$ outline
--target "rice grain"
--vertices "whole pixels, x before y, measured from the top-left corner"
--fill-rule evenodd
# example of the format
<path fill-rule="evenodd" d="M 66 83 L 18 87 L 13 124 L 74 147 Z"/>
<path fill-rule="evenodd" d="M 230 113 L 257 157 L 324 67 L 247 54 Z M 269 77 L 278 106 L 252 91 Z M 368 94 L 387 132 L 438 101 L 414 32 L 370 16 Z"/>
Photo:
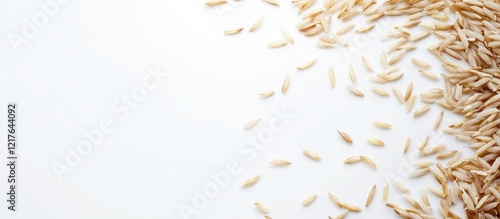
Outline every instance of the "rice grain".
<path fill-rule="evenodd" d="M 397 88 L 393 88 L 393 90 L 392 88 L 393 92 L 397 98 L 402 104 L 403 102 L 404 104 L 405 100 L 402 94 Z"/>
<path fill-rule="evenodd" d="M 372 86 L 371 89 L 372 87 L 372 91 L 373 91 L 377 94 L 381 96 L 389 96 L 389 94 L 383 87 L 377 86 Z"/>
<path fill-rule="evenodd" d="M 362 155 L 358 156 L 362 159 L 361 160 L 368 164 L 371 168 L 376 169 L 377 169 L 377 166 L 375 162 L 370 158 L 366 156 Z"/>
<path fill-rule="evenodd" d="M 413 82 L 410 82 L 410 83 L 407 88 L 405 93 L 404 100 L 407 101 L 408 101 L 411 95 L 412 95 L 413 89 Z"/>
<path fill-rule="evenodd" d="M 260 177 L 261 176 L 257 174 L 257 175 L 250 177 L 243 182 L 241 186 L 244 187 L 249 187 L 253 185 L 259 181 Z"/>
<path fill-rule="evenodd" d="M 348 70 L 351 81 L 354 86 L 357 82 L 357 80 L 356 75 L 354 71 L 351 63 L 349 63 L 349 65 Z"/>
<path fill-rule="evenodd" d="M 240 33 L 244 28 L 242 27 L 237 27 L 235 28 L 229 29 L 225 31 L 224 32 L 225 35 L 232 35 Z"/>
<path fill-rule="evenodd" d="M 249 32 L 252 32 L 258 29 L 262 24 L 264 20 L 265 16 L 266 15 L 263 15 L 259 17 L 252 25 L 249 29 Z"/>
<path fill-rule="evenodd" d="M 333 89 L 334 88 L 336 83 L 334 71 L 332 67 L 330 67 L 328 68 L 329 76 L 330 85 Z"/>
<path fill-rule="evenodd" d="M 288 43 L 288 41 L 282 40 L 278 41 L 270 42 L 272 43 L 268 44 L 268 48 L 278 48 L 286 46 Z"/>
<path fill-rule="evenodd" d="M 368 207 L 372 201 L 376 191 L 376 185 L 373 185 L 371 188 L 366 200 L 365 205 L 365 207 Z"/>
<path fill-rule="evenodd" d="M 322 159 L 320 155 L 313 151 L 309 150 L 303 150 L 303 154 L 312 159 L 316 161 L 321 161 Z"/>
<path fill-rule="evenodd" d="M 403 151 L 404 153 L 405 154 L 406 154 L 410 146 L 411 142 L 411 140 L 409 136 L 408 136 L 406 140 L 405 146 Z"/>
<path fill-rule="evenodd" d="M 399 190 L 400 191 L 406 194 L 409 194 L 410 192 L 410 190 L 404 186 L 399 182 L 393 179 L 392 182 L 393 186 Z"/>
<path fill-rule="evenodd" d="M 266 91 L 258 94 L 263 98 L 267 98 L 270 97 L 274 95 L 274 91 L 270 90 L 268 91 Z"/>
<path fill-rule="evenodd" d="M 359 90 L 355 87 L 351 85 L 346 85 L 349 90 L 355 95 L 359 97 L 364 97 L 364 94 Z"/>
<path fill-rule="evenodd" d="M 210 6 L 215 6 L 227 3 L 227 0 L 208 0 L 210 1 L 206 1 L 205 4 L 205 5 Z"/>
<path fill-rule="evenodd" d="M 413 118 L 416 118 L 421 116 L 427 112 L 430 108 L 430 107 L 431 106 L 427 105 L 425 106 L 424 106 L 415 111 L 413 115 Z"/>
<path fill-rule="evenodd" d="M 243 125 L 243 129 L 246 130 L 247 130 L 257 125 L 261 120 L 261 118 L 255 118 L 251 120 L 250 121 Z"/>
<path fill-rule="evenodd" d="M 349 212 L 349 210 L 345 210 L 343 211 L 336 216 L 335 219 L 344 219 Z"/>
<path fill-rule="evenodd" d="M 289 74 L 288 73 L 283 83 L 281 92 L 283 93 L 283 94 L 287 92 L 290 82 L 291 78 Z"/>
<path fill-rule="evenodd" d="M 393 65 L 400 60 L 402 59 L 406 52 L 406 49 L 403 49 L 401 50 L 392 57 L 388 64 L 391 65 Z"/>
<path fill-rule="evenodd" d="M 342 35 L 355 27 L 355 25 L 351 23 L 343 25 L 340 29 L 339 27 L 339 29 L 336 33 L 336 35 L 340 36 L 341 35 Z"/>
<path fill-rule="evenodd" d="M 274 0 L 263 0 L 266 2 L 273 5 L 278 6 L 280 5 L 278 1 Z"/>
<path fill-rule="evenodd" d="M 291 165 L 291 162 L 287 160 L 281 159 L 275 159 L 269 162 L 269 163 L 276 166 L 286 166 Z"/>
<path fill-rule="evenodd" d="M 387 183 L 383 188 L 383 201 L 384 203 L 388 203 L 388 198 L 389 186 Z"/>
<path fill-rule="evenodd" d="M 303 202 L 302 202 L 304 206 L 308 206 L 309 205 L 316 200 L 317 196 L 318 195 L 313 195 L 311 196 L 310 196 L 304 199 Z"/>
<path fill-rule="evenodd" d="M 304 70 L 310 67 L 316 63 L 316 59 L 312 59 L 314 60 L 311 60 L 297 67 L 298 70 Z"/>
<path fill-rule="evenodd" d="M 368 138 L 367 141 L 371 144 L 375 146 L 383 146 L 386 144 L 383 142 L 384 141 L 378 138 Z"/>
<path fill-rule="evenodd" d="M 266 214 L 269 212 L 268 208 L 261 203 L 259 202 L 255 202 L 254 205 L 262 212 Z"/>
<path fill-rule="evenodd" d="M 421 70 L 418 70 L 422 75 L 429 78 L 433 80 L 439 80 L 439 79 L 438 75 L 432 73 L 426 70 L 419 69 Z"/>
<path fill-rule="evenodd" d="M 433 126 L 433 130 L 437 130 L 439 126 L 441 123 L 444 112 L 445 111 L 441 111 L 438 115 L 435 121 Z"/>
<path fill-rule="evenodd" d="M 388 129 L 392 128 L 392 125 L 390 123 L 379 121 L 374 121 L 373 124 L 377 127 L 384 129 Z"/>
<path fill-rule="evenodd" d="M 294 45 L 294 40 L 290 34 L 283 28 L 281 28 L 281 30 L 286 40 L 292 45 Z"/>
<path fill-rule="evenodd" d="M 341 204 L 343 208 L 345 208 L 347 210 L 355 212 L 360 212 L 361 210 L 361 208 L 356 205 L 346 202 L 342 202 Z"/>
<path fill-rule="evenodd" d="M 411 59 L 414 64 L 419 67 L 424 68 L 430 68 L 431 66 L 430 64 L 422 60 L 415 58 L 413 58 Z"/>
<path fill-rule="evenodd" d="M 365 66 L 369 71 L 373 71 L 374 69 L 372 65 L 369 61 L 365 56 L 361 56 L 362 61 Z"/>
<path fill-rule="evenodd" d="M 352 139 L 347 133 L 343 132 L 337 130 L 337 131 L 344 141 L 350 144 L 354 143 L 353 142 Z"/>
<path fill-rule="evenodd" d="M 371 25 L 367 25 L 356 30 L 356 32 L 360 33 L 364 33 L 369 31 L 376 25 L 374 24 L 369 24 Z"/>
<path fill-rule="evenodd" d="M 333 194 L 332 193 L 328 193 L 330 198 L 338 207 L 342 207 L 342 205 L 340 199 Z"/>
<path fill-rule="evenodd" d="M 359 156 L 353 156 L 346 158 L 344 161 L 345 164 L 351 164 L 356 163 L 362 160 L 361 159 Z"/>

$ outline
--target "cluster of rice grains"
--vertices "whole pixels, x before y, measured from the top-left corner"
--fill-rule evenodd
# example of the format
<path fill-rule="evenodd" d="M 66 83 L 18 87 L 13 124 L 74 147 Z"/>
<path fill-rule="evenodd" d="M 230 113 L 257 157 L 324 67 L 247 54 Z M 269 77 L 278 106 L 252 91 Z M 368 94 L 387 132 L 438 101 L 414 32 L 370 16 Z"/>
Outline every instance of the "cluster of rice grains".
<path fill-rule="evenodd" d="M 434 218 L 435 208 L 443 218 L 461 218 L 449 209 L 451 205 L 461 204 L 468 218 L 498 218 L 500 214 L 500 170 L 500 71 L 498 67 L 500 60 L 500 0 L 388 0 L 378 3 L 373 0 L 326 0 L 321 4 L 315 4 L 317 0 L 291 0 L 291 4 L 297 6 L 302 19 L 297 25 L 298 30 L 306 36 L 318 36 L 317 47 L 330 49 L 339 46 L 349 47 L 349 43 L 342 38 L 343 34 L 354 29 L 359 33 L 369 32 L 374 26 L 374 21 L 385 16 L 405 16 L 407 21 L 389 30 L 386 38 L 394 38 L 395 42 L 388 48 L 380 53 L 380 60 L 384 69 L 372 79 L 379 84 L 399 80 L 403 75 L 395 65 L 403 58 L 408 51 L 415 49 L 418 41 L 433 33 L 440 40 L 427 48 L 441 61 L 446 73 L 440 74 L 444 79 L 444 89 L 434 88 L 419 94 L 421 100 L 428 104 L 414 111 L 413 116 L 418 117 L 424 114 L 435 103 L 448 110 L 463 116 L 463 120 L 447 127 L 444 131 L 465 142 L 477 152 L 472 157 L 462 157 L 461 152 L 447 149 L 445 145 L 438 145 L 432 148 L 427 147 L 428 135 L 419 148 L 421 156 L 435 155 L 437 159 L 450 158 L 446 165 L 431 161 L 422 161 L 415 164 L 417 168 L 410 176 L 433 175 L 440 188 L 430 187 L 430 191 L 440 197 L 440 206 L 431 206 L 424 189 L 421 193 L 420 202 L 409 195 L 409 190 L 396 180 L 391 183 L 400 192 L 411 207 L 390 203 L 388 199 L 388 184 L 383 187 L 383 198 L 386 206 L 393 209 L 395 213 L 403 218 Z M 404 94 L 395 88 L 391 89 L 399 101 L 406 104 L 406 111 L 410 112 L 417 96 L 411 83 Z M 429 71 L 430 64 L 423 60 L 412 57 L 412 62 L 423 76 L 437 81 L 441 76 Z M 351 211 L 356 212 L 362 210 L 358 206 L 341 201 L 331 193 L 330 198 L 338 205 L 346 210 L 335 218 L 343 218 Z M 363 162 L 376 169 L 376 163 L 364 155 L 358 155 L 347 158 L 344 162 L 348 164 Z M 356 87 L 356 75 L 349 63 L 349 74 L 353 84 L 346 87 L 358 97 L 364 97 L 363 93 Z M 277 48 L 294 43 L 287 31 L 282 30 L 286 39 L 270 43 L 268 48 Z M 356 29 L 348 20 L 356 16 L 367 16 L 367 25 Z M 334 33 L 330 33 L 332 19 L 346 22 Z M 372 89 L 377 95 L 388 96 L 389 92 L 380 86 L 373 86 Z M 304 154 L 313 160 L 320 161 L 321 157 L 314 152 L 305 150 Z M 375 146 L 383 146 L 384 142 L 377 138 L 367 138 L 368 142 Z M 331 87 L 335 87 L 335 77 L 333 68 L 328 68 Z M 350 145 L 353 141 L 347 133 L 338 131 L 339 135 Z M 444 112 L 440 111 L 432 129 L 438 129 Z M 369 72 L 374 70 L 369 60 L 362 56 L 362 61 Z M 365 206 L 370 204 L 376 189 L 375 184 L 370 191 Z M 303 205 L 309 205 L 317 198 L 315 194 L 303 200 Z M 205 3 L 209 6 L 224 4 L 225 0 L 212 0 Z M 314 64 L 317 60 L 311 60 L 298 67 L 300 71 Z M 391 124 L 377 121 L 373 124 L 381 128 L 391 128 Z M 287 75 L 282 88 L 283 94 L 288 88 L 291 77 Z M 237 34 L 244 29 L 239 27 L 225 31 L 226 34 Z M 291 165 L 287 160 L 277 160 L 270 162 L 275 165 Z M 250 29 L 252 31 L 258 28 L 264 20 L 261 16 Z M 245 182 L 243 186 L 249 186 L 259 179 L 254 177 Z M 256 202 L 257 207 L 267 214 L 268 209 Z M 411 141 L 408 137 L 403 151 L 406 153 Z M 278 1 L 264 0 L 275 6 L 280 6 Z M 275 92 L 269 91 L 260 95 L 269 96 Z M 420 33 L 413 35 L 411 29 L 418 29 Z M 395 53 L 390 57 L 386 57 L 390 52 Z M 255 122 L 244 127 L 252 127 Z"/>

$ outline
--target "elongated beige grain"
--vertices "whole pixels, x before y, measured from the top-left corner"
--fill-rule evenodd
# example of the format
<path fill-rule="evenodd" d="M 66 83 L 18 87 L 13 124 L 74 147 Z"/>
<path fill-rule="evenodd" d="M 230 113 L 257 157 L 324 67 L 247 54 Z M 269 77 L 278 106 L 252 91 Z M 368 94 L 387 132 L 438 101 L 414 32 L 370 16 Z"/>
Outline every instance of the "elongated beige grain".
<path fill-rule="evenodd" d="M 356 163 L 362 160 L 361 159 L 359 156 L 353 156 L 346 158 L 344 161 L 345 164 L 351 164 Z"/>
<path fill-rule="evenodd" d="M 250 25 L 249 32 L 257 31 L 256 30 L 261 27 L 263 22 L 265 18 L 265 15 L 261 15 L 251 26 Z"/>
<path fill-rule="evenodd" d="M 416 98 L 416 97 L 417 96 L 412 94 L 406 102 L 406 111 L 407 113 L 411 111 L 415 102 Z"/>
<path fill-rule="evenodd" d="M 343 208 L 344 208 L 350 211 L 356 212 L 360 212 L 361 210 L 362 209 L 358 206 L 351 203 L 346 202 L 342 202 L 341 204 Z"/>
<path fill-rule="evenodd" d="M 319 41 L 316 43 L 316 47 L 321 48 L 329 49 L 330 48 L 334 48 L 335 46 L 335 44 L 333 43 L 331 43 L 323 41 L 319 40 L 321 41 Z"/>
<path fill-rule="evenodd" d="M 433 130 L 437 130 L 439 127 L 439 126 L 441 123 L 444 112 L 445 111 L 441 111 L 438 115 L 433 125 Z"/>
<path fill-rule="evenodd" d="M 431 106 L 427 105 L 425 106 L 424 106 L 418 109 L 414 112 L 413 117 L 416 118 L 421 116 L 427 112 L 429 112 L 427 111 L 431 108 L 429 107 Z"/>
<path fill-rule="evenodd" d="M 206 1 L 205 4 L 205 5 L 210 6 L 215 6 L 227 3 L 227 0 L 208 0 L 210 1 Z"/>
<path fill-rule="evenodd" d="M 346 41 L 341 37 L 335 34 L 333 34 L 332 37 L 335 41 L 341 44 L 341 45 L 346 47 L 349 46 L 349 43 Z"/>
<path fill-rule="evenodd" d="M 255 118 L 251 120 L 243 125 L 243 129 L 245 129 L 246 130 L 251 128 L 257 125 L 261 120 L 261 118 Z"/>
<path fill-rule="evenodd" d="M 357 83 L 357 79 L 356 75 L 354 71 L 351 63 L 349 63 L 349 65 L 348 70 L 349 74 L 352 84 L 356 85 L 355 84 Z"/>
<path fill-rule="evenodd" d="M 399 51 L 389 60 L 388 65 L 392 65 L 396 63 L 405 55 L 406 51 L 407 50 L 403 49 Z"/>
<path fill-rule="evenodd" d="M 282 40 L 278 41 L 275 41 L 268 44 L 268 48 L 278 48 L 286 46 L 288 43 L 288 41 Z"/>
<path fill-rule="evenodd" d="M 381 96 L 385 96 L 383 97 L 389 96 L 389 92 L 386 91 L 383 87 L 379 86 L 373 86 L 371 87 L 372 91 L 373 91 L 377 94 Z"/>
<path fill-rule="evenodd" d="M 404 150 L 403 149 L 404 154 L 406 154 L 410 146 L 411 142 L 411 140 L 409 136 L 408 136 L 405 143 Z"/>
<path fill-rule="evenodd" d="M 259 202 L 255 202 L 254 205 L 262 212 L 266 214 L 269 212 L 269 209 L 261 203 Z"/>
<path fill-rule="evenodd" d="M 365 26 L 364 26 L 356 30 L 356 32 L 360 33 L 364 33 L 369 31 L 375 27 L 375 24 L 370 24 Z"/>
<path fill-rule="evenodd" d="M 388 64 L 385 51 L 381 51 L 383 52 L 380 52 L 380 59 L 381 63 L 384 68 L 385 69 L 389 68 L 389 64 Z"/>
<path fill-rule="evenodd" d="M 404 97 L 400 91 L 396 88 L 391 89 L 393 90 L 393 92 L 397 98 L 401 103 L 404 103 L 405 101 Z"/>
<path fill-rule="evenodd" d="M 392 124 L 386 122 L 380 121 L 374 121 L 373 124 L 377 127 L 384 129 L 388 129 L 392 128 Z"/>
<path fill-rule="evenodd" d="M 412 94 L 413 90 L 413 82 L 410 82 L 410 83 L 407 88 L 405 93 L 404 100 L 407 101 L 408 101 L 408 100 Z"/>
<path fill-rule="evenodd" d="M 353 142 L 352 138 L 347 134 L 348 133 L 342 132 L 337 130 L 337 131 L 344 141 L 350 144 L 354 143 Z"/>
<path fill-rule="evenodd" d="M 229 29 L 225 31 L 224 32 L 225 35 L 232 35 L 240 33 L 244 28 L 242 27 L 237 27 L 235 28 Z"/>
<path fill-rule="evenodd" d="M 396 81 L 400 79 L 401 79 L 401 77 L 405 74 L 402 72 L 398 72 L 396 73 L 392 73 L 385 76 L 384 79 L 388 81 Z"/>
<path fill-rule="evenodd" d="M 333 194 L 332 193 L 328 193 L 330 198 L 338 207 L 342 207 L 342 205 L 340 199 Z"/>
<path fill-rule="evenodd" d="M 426 206 L 429 208 L 431 207 L 431 205 L 426 192 L 425 189 L 421 188 L 420 190 L 422 201 L 425 205 Z"/>
<path fill-rule="evenodd" d="M 316 59 L 311 59 L 313 60 L 310 60 L 303 64 L 297 67 L 298 70 L 304 70 L 310 67 L 316 63 Z"/>
<path fill-rule="evenodd" d="M 409 176 L 412 177 L 420 177 L 427 174 L 429 172 L 429 168 L 420 168 L 415 170 L 414 170 L 408 173 Z"/>
<path fill-rule="evenodd" d="M 421 12 L 417 13 L 411 15 L 406 18 L 409 20 L 416 20 L 422 18 L 424 15 L 425 17 L 425 14 Z"/>
<path fill-rule="evenodd" d="M 275 159 L 269 162 L 269 163 L 276 166 L 287 166 L 293 164 L 289 161 L 284 159 Z"/>
<path fill-rule="evenodd" d="M 383 188 L 383 201 L 384 203 L 388 203 L 388 196 L 389 188 L 389 184 L 387 183 Z"/>
<path fill-rule="evenodd" d="M 283 83 L 281 91 L 282 93 L 286 93 L 289 87 L 290 81 L 291 81 L 291 77 L 288 73 Z"/>
<path fill-rule="evenodd" d="M 271 90 L 268 90 L 270 91 L 266 91 L 258 94 L 263 98 L 267 98 L 273 96 L 275 92 Z"/>
<path fill-rule="evenodd" d="M 384 141 L 378 138 L 374 138 L 372 137 L 373 138 L 368 138 L 367 141 L 371 144 L 375 146 L 383 146 L 385 145 Z"/>
<path fill-rule="evenodd" d="M 364 93 L 363 93 L 355 87 L 351 85 L 346 85 L 349 91 L 350 91 L 355 95 L 359 97 L 364 97 Z"/>
<path fill-rule="evenodd" d="M 257 174 L 257 175 L 247 178 L 241 185 L 243 187 L 249 187 L 253 185 L 259 181 L 260 177 L 261 176 Z"/>
<path fill-rule="evenodd" d="M 436 157 L 438 159 L 445 159 L 450 158 L 456 155 L 457 153 L 458 155 L 458 151 L 456 150 L 448 150 L 450 151 L 445 151 L 437 154 Z"/>
<path fill-rule="evenodd" d="M 304 206 L 308 206 L 309 205 L 317 199 L 317 195 L 312 195 L 304 199 L 302 203 L 303 203 Z"/>
<path fill-rule="evenodd" d="M 344 25 L 336 32 L 336 35 L 340 36 L 341 35 L 342 35 L 355 27 L 355 25 L 353 23 L 349 23 Z"/>
<path fill-rule="evenodd" d="M 430 135 L 429 134 L 427 135 L 426 136 L 419 147 L 419 150 L 422 151 L 427 145 L 430 138 Z"/>
<path fill-rule="evenodd" d="M 414 42 L 419 41 L 424 38 L 430 35 L 431 32 L 427 31 L 423 32 L 419 34 L 415 35 L 411 38 L 412 39 L 410 40 Z"/>
<path fill-rule="evenodd" d="M 329 67 L 328 69 L 329 77 L 330 85 L 333 89 L 335 87 L 336 83 L 336 81 L 334 71 L 332 67 Z"/>
<path fill-rule="evenodd" d="M 410 190 L 404 186 L 399 182 L 393 179 L 392 182 L 391 180 L 393 186 L 400 191 L 406 194 L 409 194 L 410 192 Z"/>
<path fill-rule="evenodd" d="M 277 1 L 275 0 L 263 0 L 266 2 L 273 5 L 278 6 L 281 4 Z"/>
<path fill-rule="evenodd" d="M 421 70 L 418 70 L 422 75 L 429 78 L 433 80 L 439 80 L 439 76 L 426 70 L 419 69 Z"/>
<path fill-rule="evenodd" d="M 365 67 L 370 71 L 374 71 L 374 70 L 373 66 L 365 56 L 361 56 L 362 61 Z"/>
<path fill-rule="evenodd" d="M 303 150 L 303 154 L 312 159 L 316 161 L 320 161 L 322 160 L 321 156 L 317 153 L 313 151 L 309 150 Z"/>
<path fill-rule="evenodd" d="M 374 197 L 376 190 L 376 185 L 373 185 L 370 190 L 366 200 L 365 203 L 365 207 L 368 207 L 372 201 Z"/>
<path fill-rule="evenodd" d="M 362 159 L 361 160 L 368 164 L 368 165 L 374 169 L 377 169 L 377 166 L 375 162 L 370 158 L 366 156 L 362 155 L 358 156 Z"/>
<path fill-rule="evenodd" d="M 411 59 L 414 64 L 419 67 L 424 68 L 430 68 L 431 66 L 430 64 L 422 60 L 415 58 L 413 58 Z"/>
<path fill-rule="evenodd" d="M 283 28 L 281 28 L 282 33 L 287 41 L 292 45 L 294 45 L 294 40 L 290 34 Z"/>

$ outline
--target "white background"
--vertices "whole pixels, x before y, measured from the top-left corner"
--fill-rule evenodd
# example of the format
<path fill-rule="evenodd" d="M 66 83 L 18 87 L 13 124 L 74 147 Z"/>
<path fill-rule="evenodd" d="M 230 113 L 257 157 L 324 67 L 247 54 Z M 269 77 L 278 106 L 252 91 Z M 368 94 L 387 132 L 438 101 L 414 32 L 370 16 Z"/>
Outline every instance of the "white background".
<path fill-rule="evenodd" d="M 412 190 L 412 196 L 420 201 L 419 187 L 439 186 L 431 176 L 414 179 L 404 177 L 407 163 L 434 158 L 419 158 L 417 148 L 426 135 L 430 133 L 429 147 L 444 142 L 451 148 L 466 150 L 466 146 L 439 131 L 432 131 L 432 125 L 441 107 L 433 105 L 428 113 L 415 120 L 394 97 L 379 97 L 370 90 L 374 73 L 368 72 L 361 63 L 360 54 L 366 55 L 380 73 L 379 52 L 395 40 L 380 41 L 386 30 L 405 19 L 381 20 L 368 35 L 351 32 L 344 36 L 352 45 L 346 50 L 341 47 L 325 50 L 315 48 L 316 38 L 305 38 L 294 27 L 300 20 L 294 7 L 284 0 L 281 7 L 274 7 L 262 1 L 239 1 L 223 7 L 209 8 L 201 0 L 95 1 L 69 1 L 25 44 L 19 45 L 17 53 L 9 40 L 9 34 L 22 35 L 23 19 L 32 20 L 34 15 L 42 10 L 36 0 L 11 1 L 0 0 L 0 100 L 3 111 L 10 100 L 19 104 L 17 129 L 19 142 L 18 205 L 15 213 L 6 210 L 6 195 L 1 195 L 0 218 L 182 218 L 179 208 L 183 204 L 192 206 L 195 190 L 201 190 L 212 181 L 209 173 L 223 170 L 229 161 L 238 161 L 242 173 L 232 177 L 230 184 L 226 187 L 192 218 L 263 218 L 263 214 L 251 204 L 258 200 L 268 207 L 273 218 L 324 218 L 336 215 L 342 211 L 329 200 L 328 192 L 334 193 L 342 200 L 363 206 L 371 185 L 377 184 L 377 192 L 371 206 L 359 213 L 350 213 L 348 218 L 396 218 L 395 214 L 382 203 L 382 187 L 394 176 Z M 381 85 L 389 90 L 395 86 L 403 92 L 412 80 L 418 93 L 433 87 L 444 87 L 444 81 L 433 81 L 420 75 L 409 58 L 418 57 L 433 64 L 432 73 L 444 72 L 437 59 L 425 49 L 436 39 L 430 38 L 420 42 L 418 51 L 411 51 L 398 63 L 405 75 L 400 81 Z M 55 162 L 64 163 L 67 152 L 85 138 L 82 132 L 99 127 L 99 122 L 107 118 L 112 119 L 115 129 L 70 173 L 66 173 L 60 182 L 51 166 Z M 170 75 L 123 119 L 113 109 L 113 103 L 141 84 L 148 67 L 158 67 Z M 237 149 L 246 139 L 261 132 L 274 116 L 273 111 L 286 109 L 295 116 L 282 132 L 276 133 L 272 141 L 250 161 Z M 244 32 L 234 36 L 223 36 L 223 30 L 239 26 L 247 28 L 262 14 L 266 15 L 262 28 L 253 33 Z M 342 163 L 345 157 L 364 153 L 374 159 L 379 167 L 376 171 L 361 163 L 347 166 Z M 358 80 L 357 87 L 367 95 L 360 99 L 349 93 L 345 86 L 350 83 L 347 68 L 349 61 L 353 64 Z M 296 41 L 296 45 L 272 50 L 265 47 L 270 42 L 283 39 L 280 27 L 287 29 Z M 6 158 L 6 111 L 0 123 L 1 142 L 0 161 Z M 239 186 L 246 178 L 258 173 L 262 176 L 260 182 L 251 188 L 243 189 Z M 286 158 L 294 163 L 284 168 L 271 167 L 267 162 L 276 158 Z M 312 149 L 323 156 L 323 161 L 315 162 L 302 155 L 302 149 Z M 347 131 L 356 142 L 351 146 L 345 145 L 335 130 Z M 407 206 L 398 191 L 390 186 L 390 202 Z M 263 119 L 257 127 L 244 132 L 242 125 L 256 116 Z M 392 130 L 379 130 L 371 124 L 375 119 L 393 123 Z M 328 66 L 334 67 L 338 85 L 333 90 L 328 83 Z M 371 146 L 365 141 L 369 137 L 381 137 L 387 144 L 382 148 Z M 6 191 L 7 167 L 0 166 L 0 191 Z M 292 78 L 288 94 L 280 94 L 281 84 L 288 73 Z M 316 65 L 305 71 L 297 71 L 296 67 L 311 59 L 318 59 Z M 301 203 L 304 198 L 318 193 L 318 200 L 304 208 Z M 458 119 L 446 111 L 441 129 Z M 260 99 L 258 93 L 272 89 L 277 93 L 269 99 Z M 411 136 L 412 144 L 407 155 L 402 154 L 406 136 Z M 436 214 L 438 203 L 434 195 L 429 192 Z M 355 23 L 361 28 L 366 18 L 361 16 Z M 413 110 L 425 105 L 417 99 Z M 334 20 L 332 30 L 336 31 L 341 24 Z M 413 33 L 422 31 L 413 27 Z"/>

